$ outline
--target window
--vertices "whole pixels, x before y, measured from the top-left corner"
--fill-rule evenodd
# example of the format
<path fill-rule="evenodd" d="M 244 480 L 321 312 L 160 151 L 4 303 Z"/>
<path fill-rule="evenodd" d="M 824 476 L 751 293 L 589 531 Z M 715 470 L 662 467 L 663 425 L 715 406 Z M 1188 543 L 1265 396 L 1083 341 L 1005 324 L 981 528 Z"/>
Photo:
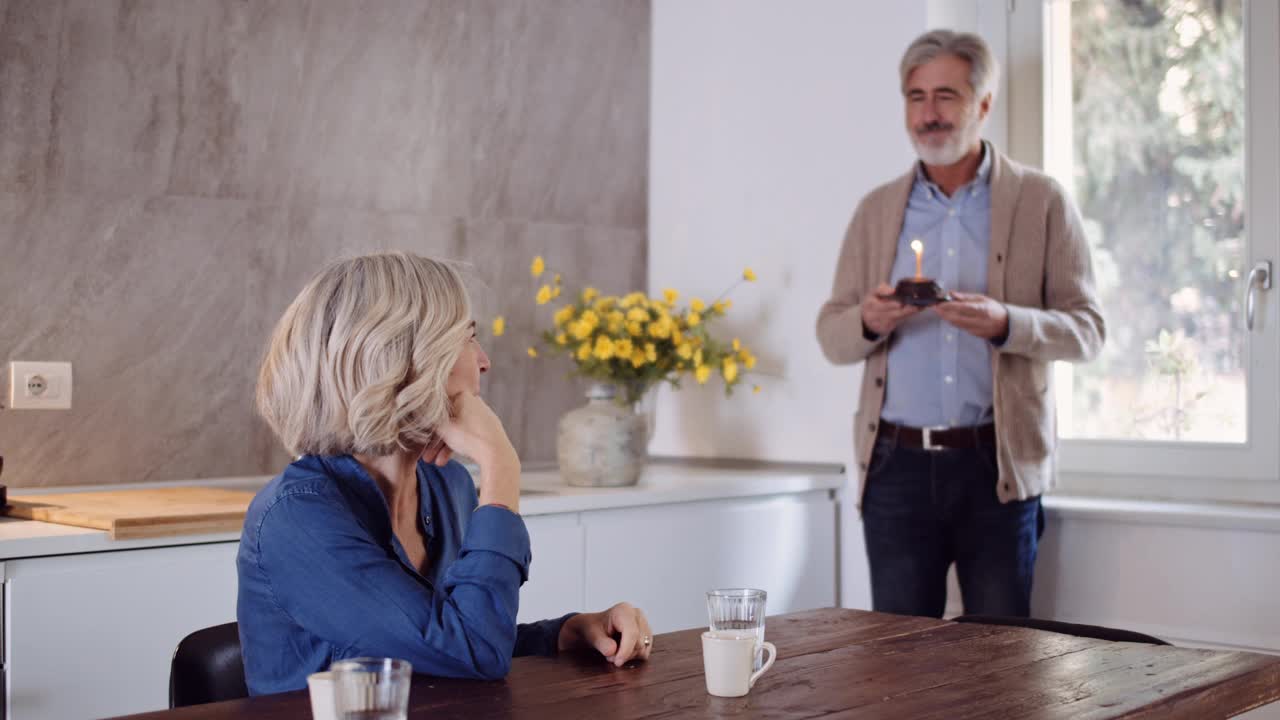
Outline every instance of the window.
<path fill-rule="evenodd" d="M 1106 349 L 1094 363 L 1055 367 L 1063 480 L 1068 489 L 1182 497 L 1280 501 L 1280 399 L 1276 291 L 1256 289 L 1254 327 L 1247 329 L 1244 314 L 1250 273 L 1260 263 L 1276 260 L 1280 242 L 1280 86 L 1280 17 L 1274 0 L 1016 0 L 1007 18 L 1009 150 L 1014 157 L 1054 175 L 1070 192 L 1083 216 L 1108 329 Z"/>

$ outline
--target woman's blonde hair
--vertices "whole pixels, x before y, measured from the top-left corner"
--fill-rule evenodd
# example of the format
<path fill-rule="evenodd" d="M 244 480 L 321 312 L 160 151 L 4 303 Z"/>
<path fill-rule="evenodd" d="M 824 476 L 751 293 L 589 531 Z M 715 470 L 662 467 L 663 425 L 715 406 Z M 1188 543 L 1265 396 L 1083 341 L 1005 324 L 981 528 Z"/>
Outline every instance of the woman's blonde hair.
<path fill-rule="evenodd" d="M 352 453 L 386 456 L 399 450 L 419 452 L 433 439 L 433 432 L 448 416 L 447 380 L 456 361 L 472 333 L 471 307 L 461 275 L 446 263 L 406 253 L 396 252 L 368 255 L 335 262 L 313 279 L 290 305 L 276 327 L 260 371 L 256 396 L 258 409 L 291 454 L 330 455 Z"/>

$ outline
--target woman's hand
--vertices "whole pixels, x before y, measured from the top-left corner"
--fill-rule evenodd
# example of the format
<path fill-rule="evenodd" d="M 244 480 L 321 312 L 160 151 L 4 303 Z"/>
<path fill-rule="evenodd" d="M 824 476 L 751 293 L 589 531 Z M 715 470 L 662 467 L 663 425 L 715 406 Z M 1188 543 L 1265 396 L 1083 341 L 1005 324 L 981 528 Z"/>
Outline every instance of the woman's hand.
<path fill-rule="evenodd" d="M 562 651 L 578 649 L 595 649 L 609 662 L 619 667 L 633 659 L 647 660 L 653 648 L 653 633 L 643 612 L 624 601 L 601 613 L 582 613 L 571 618 L 562 625 L 558 640 L 558 649 Z"/>
<path fill-rule="evenodd" d="M 451 399 L 451 417 L 436 430 L 441 444 L 434 443 L 425 450 L 422 456 L 424 460 L 441 465 L 447 462 L 454 452 L 473 458 L 481 467 L 480 488 L 480 504 L 502 504 L 514 512 L 518 512 L 519 498 L 520 462 L 500 420 L 488 405 L 477 394 L 462 392 Z"/>
<path fill-rule="evenodd" d="M 500 459 L 507 454 L 515 454 L 501 421 L 484 400 L 474 393 L 462 392 L 450 398 L 451 409 L 449 418 L 437 428 L 437 436 L 452 453 L 460 453 L 472 458 L 483 466 L 486 462 Z"/>
<path fill-rule="evenodd" d="M 440 467 L 445 466 L 452 458 L 452 449 L 437 435 L 422 453 L 420 458 L 425 462 L 434 464 Z"/>

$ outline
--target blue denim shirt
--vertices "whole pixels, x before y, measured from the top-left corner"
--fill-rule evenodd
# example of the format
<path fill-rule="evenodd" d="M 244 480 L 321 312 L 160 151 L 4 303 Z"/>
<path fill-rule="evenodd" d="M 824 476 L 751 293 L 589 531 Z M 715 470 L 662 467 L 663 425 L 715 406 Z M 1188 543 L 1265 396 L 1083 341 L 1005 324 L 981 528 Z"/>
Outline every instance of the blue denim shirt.
<path fill-rule="evenodd" d="M 416 673 L 465 678 L 496 679 L 506 675 L 513 655 L 555 654 L 561 625 L 568 617 L 517 626 L 519 588 L 527 578 L 531 557 L 529 537 L 521 517 L 501 507 L 479 506 L 474 483 L 464 467 L 454 461 L 442 468 L 419 461 L 417 469 L 422 520 L 429 562 L 426 577 L 413 568 L 393 533 L 388 506 L 377 484 L 352 456 L 305 456 L 292 464 L 255 496 L 247 513 L 237 559 L 239 583 L 237 612 L 247 685 L 253 696 L 305 688 L 307 674 L 327 669 L 334 660 L 360 656 L 382 656 L 408 659 Z"/>
<path fill-rule="evenodd" d="M 989 420 L 992 406 L 992 345 L 986 340 L 959 330 L 930 310 L 911 317 L 896 328 L 889 342 L 886 395 L 880 417 L 892 422 L 915 427 L 950 427 L 976 425 Z M 991 220 L 989 183 L 993 149 L 984 143 L 984 154 L 976 178 L 947 197 L 925 174 L 920 165 L 907 204 L 890 283 L 915 275 L 915 254 L 909 244 L 918 237 L 924 242 L 922 274 L 935 279 L 946 289 L 985 294 L 987 290 L 987 267 Z"/>

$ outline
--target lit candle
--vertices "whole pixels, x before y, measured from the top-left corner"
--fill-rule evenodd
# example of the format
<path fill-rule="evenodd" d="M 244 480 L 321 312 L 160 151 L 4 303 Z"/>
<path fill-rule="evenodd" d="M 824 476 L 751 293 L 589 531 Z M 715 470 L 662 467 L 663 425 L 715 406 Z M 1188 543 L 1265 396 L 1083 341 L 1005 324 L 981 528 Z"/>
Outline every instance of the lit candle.
<path fill-rule="evenodd" d="M 916 238 L 911 241 L 910 245 L 916 256 L 916 270 L 915 277 L 917 280 L 922 279 L 922 264 L 923 242 L 918 238 Z"/>

